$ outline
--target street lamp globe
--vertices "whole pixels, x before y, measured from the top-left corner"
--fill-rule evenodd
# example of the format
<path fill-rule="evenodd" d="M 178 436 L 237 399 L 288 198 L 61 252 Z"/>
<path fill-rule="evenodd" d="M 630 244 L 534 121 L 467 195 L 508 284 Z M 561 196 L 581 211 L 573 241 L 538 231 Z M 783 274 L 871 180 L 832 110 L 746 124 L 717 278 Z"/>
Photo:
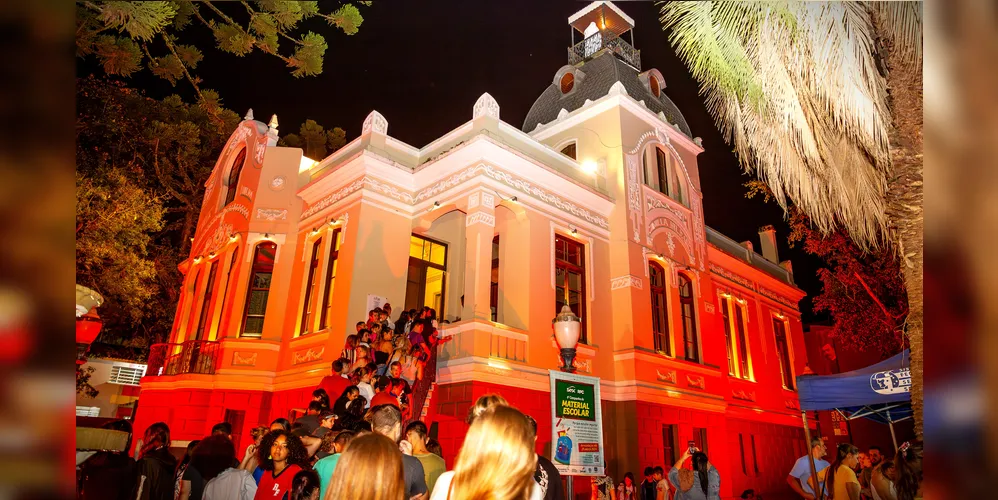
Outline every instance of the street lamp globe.
<path fill-rule="evenodd" d="M 573 313 L 568 305 L 564 305 L 559 313 L 553 320 L 554 335 L 560 348 L 563 365 L 560 370 L 567 372 L 573 372 L 576 370 L 573 365 L 576 354 L 576 347 L 580 337 L 581 323 L 581 319 Z"/>

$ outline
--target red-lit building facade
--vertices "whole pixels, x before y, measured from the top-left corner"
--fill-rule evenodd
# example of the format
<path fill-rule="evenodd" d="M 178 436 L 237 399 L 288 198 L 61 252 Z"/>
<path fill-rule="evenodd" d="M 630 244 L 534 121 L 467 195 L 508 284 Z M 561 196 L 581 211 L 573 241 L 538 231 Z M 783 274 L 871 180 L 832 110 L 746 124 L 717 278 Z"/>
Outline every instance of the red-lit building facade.
<path fill-rule="evenodd" d="M 807 364 L 797 303 L 804 293 L 794 285 L 789 265 L 777 262 L 773 230 L 761 229 L 761 255 L 705 226 L 697 156 L 704 150 L 665 91 L 666 82 L 656 69 L 640 70 L 640 54 L 622 38 L 634 22 L 616 7 L 598 1 L 568 20 L 586 38 L 569 49 L 569 64 L 557 70 L 520 127 L 502 121 L 499 104 L 487 93 L 469 108 L 471 119 L 421 149 L 389 136 L 387 119 L 375 111 L 366 118 L 360 136 L 327 158 L 312 161 L 296 148 L 277 147 L 277 122 L 242 121 L 222 152 L 210 178 L 190 257 L 180 266 L 185 278 L 170 344 L 154 348 L 135 423 L 137 433 L 156 420 L 168 422 L 177 440 L 200 438 L 223 419 L 233 423 L 242 450 L 248 428 L 304 407 L 357 321 L 366 319 L 372 296 L 383 297 L 399 309 L 428 305 L 450 322 L 441 333 L 454 338 L 439 351 L 436 384 L 427 402 L 426 420 L 438 423 L 438 436 L 448 463 L 455 457 L 466 429 L 463 418 L 475 397 L 497 391 L 540 422 L 538 450 L 550 456 L 548 371 L 560 365 L 550 321 L 564 303 L 584 320 L 576 364 L 580 373 L 600 377 L 608 470 L 616 479 L 650 465 L 670 466 L 689 440 L 697 441 L 721 472 L 725 498 L 752 487 L 759 491 L 783 491 L 788 470 L 805 449 L 794 379 Z"/>

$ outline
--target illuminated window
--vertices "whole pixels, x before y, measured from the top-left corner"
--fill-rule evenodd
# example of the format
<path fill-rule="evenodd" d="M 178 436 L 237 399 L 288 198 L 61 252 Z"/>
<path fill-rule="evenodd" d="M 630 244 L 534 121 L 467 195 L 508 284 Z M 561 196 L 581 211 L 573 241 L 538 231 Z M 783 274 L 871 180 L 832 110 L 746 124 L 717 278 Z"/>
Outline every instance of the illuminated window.
<path fill-rule="evenodd" d="M 277 247 L 274 242 L 265 242 L 258 245 L 255 249 L 250 279 L 248 285 L 246 305 L 243 321 L 242 337 L 261 338 L 263 330 L 266 310 L 268 302 Z"/>
<path fill-rule="evenodd" d="M 667 286 L 663 267 L 657 263 L 651 261 L 649 268 L 654 342 L 654 347 L 656 351 L 671 354 L 670 330 L 668 320 Z"/>
<path fill-rule="evenodd" d="M 662 426 L 663 446 L 663 456 L 666 461 L 666 466 L 669 467 L 677 462 L 679 457 L 678 448 L 676 444 L 678 441 L 678 429 L 676 425 L 672 424 L 665 424 Z"/>
<path fill-rule="evenodd" d="M 795 390 L 794 381 L 794 377 L 790 360 L 789 347 L 786 332 L 786 323 L 784 320 L 774 317 L 773 322 L 775 341 L 781 371 L 783 387 L 790 390 Z"/>
<path fill-rule="evenodd" d="M 725 335 L 729 375 L 733 376 L 737 376 L 734 344 L 735 340 L 731 330 L 730 311 L 730 299 L 722 295 L 720 305 Z"/>
<path fill-rule="evenodd" d="M 562 94 L 566 94 L 570 92 L 574 87 L 574 74 L 570 72 L 566 72 L 562 77 L 560 81 L 560 89 Z"/>
<path fill-rule="evenodd" d="M 324 306 L 320 316 L 320 330 L 327 328 L 329 319 L 332 315 L 333 299 L 333 294 L 338 264 L 338 252 L 340 244 L 340 229 L 335 229 L 332 234 L 330 242 L 330 248 L 328 256 L 326 279 L 326 285 L 324 293 L 323 302 Z"/>
<path fill-rule="evenodd" d="M 492 244 L 492 257 L 491 266 L 490 289 L 490 299 L 491 321 L 497 322 L 499 283 L 499 235 L 495 235 Z"/>
<path fill-rule="evenodd" d="M 190 337 L 196 325 L 194 323 L 197 310 L 197 294 L 200 288 L 201 278 L 203 268 L 199 266 L 196 272 L 192 287 L 189 291 L 189 296 L 191 297 L 190 306 L 190 315 L 187 322 L 188 328 L 188 337 Z"/>
<path fill-rule="evenodd" d="M 300 334 L 305 334 L 310 332 L 311 328 L 311 321 L 313 309 L 312 300 L 315 294 L 315 288 L 319 282 L 315 279 L 319 264 L 319 251 L 321 246 L 322 238 L 317 238 L 312 245 L 311 257 L 309 267 L 307 273 L 307 279 L 304 298 L 300 328 Z"/>
<path fill-rule="evenodd" d="M 694 362 L 700 362 L 698 340 L 698 334 L 696 328 L 696 322 L 693 286 L 691 280 L 683 273 L 678 273 L 678 279 L 680 302 L 680 307 L 682 314 L 682 324 L 685 353 L 685 359 Z"/>
<path fill-rule="evenodd" d="M 577 158 L 576 153 L 577 155 L 576 148 L 576 143 L 572 142 L 561 149 L 561 153 L 573 159 Z"/>
<path fill-rule="evenodd" d="M 405 309 L 420 309 L 425 306 L 433 308 L 437 313 L 438 318 L 444 317 L 443 307 L 446 288 L 446 269 L 447 245 L 421 236 L 411 235 L 410 242 L 410 255 L 407 279 L 405 305 Z"/>
<path fill-rule="evenodd" d="M 218 258 L 210 263 L 206 288 L 203 296 L 197 329 L 193 338 L 195 340 L 199 340 L 203 339 L 206 328 L 208 324 L 209 314 L 209 310 L 211 309 L 213 292 L 218 264 Z"/>
<path fill-rule="evenodd" d="M 744 306 L 731 298 L 722 295 L 721 300 L 721 309 L 725 331 L 727 350 L 729 375 L 751 380 L 752 374 L 749 360 L 744 311 Z"/>
<path fill-rule="evenodd" d="M 744 316 L 744 306 L 733 302 L 732 307 L 734 311 L 734 322 L 738 345 L 740 376 L 744 379 L 751 379 L 752 375 L 749 358 L 748 349 L 748 343 L 746 335 L 746 328 Z"/>
<path fill-rule="evenodd" d="M 76 406 L 76 416 L 91 417 L 100 417 L 100 408 L 96 407 Z"/>
<path fill-rule="evenodd" d="M 555 236 L 555 273 L 556 295 L 555 314 L 559 313 L 564 305 L 568 305 L 574 314 L 581 319 L 580 336 L 579 343 L 587 343 L 585 304 L 585 249 L 584 245 L 560 235 Z"/>
<path fill-rule="evenodd" d="M 231 165 L 227 179 L 226 186 L 226 192 L 225 205 L 227 205 L 233 201 L 236 195 L 240 176 L 246 160 L 246 149 L 244 146 L 240 151 Z"/>
<path fill-rule="evenodd" d="M 656 97 L 660 97 L 660 92 L 661 92 L 659 80 L 654 76 L 649 74 L 649 83 L 652 94 Z"/>

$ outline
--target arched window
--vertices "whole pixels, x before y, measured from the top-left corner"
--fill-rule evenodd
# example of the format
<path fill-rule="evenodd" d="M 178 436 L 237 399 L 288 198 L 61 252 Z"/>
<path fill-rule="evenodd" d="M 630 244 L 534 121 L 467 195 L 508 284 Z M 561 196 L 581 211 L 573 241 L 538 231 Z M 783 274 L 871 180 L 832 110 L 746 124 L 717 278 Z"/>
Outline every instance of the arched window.
<path fill-rule="evenodd" d="M 324 291 L 323 304 L 323 308 L 320 317 L 320 330 L 324 329 L 328 326 L 328 322 L 332 315 L 333 301 L 333 293 L 337 271 L 338 256 L 338 252 L 340 244 L 340 229 L 338 228 L 333 231 L 329 245 L 326 280 L 326 286 Z"/>
<path fill-rule="evenodd" d="M 680 171 L 680 167 L 674 155 L 661 147 L 654 145 L 649 145 L 643 156 L 643 166 L 646 185 L 686 206 L 687 205 L 684 180 Z"/>
<path fill-rule="evenodd" d="M 678 273 L 678 283 L 680 302 L 680 307 L 682 315 L 682 326 L 684 343 L 685 359 L 694 362 L 700 363 L 698 337 L 696 326 L 695 305 L 692 281 L 683 273 Z"/>
<path fill-rule="evenodd" d="M 577 154 L 576 143 L 572 142 L 562 148 L 560 152 L 565 155 L 573 159 L 577 159 Z"/>
<path fill-rule="evenodd" d="M 780 318 L 774 317 L 773 322 L 775 341 L 781 373 L 781 378 L 784 388 L 791 390 L 796 390 L 794 383 L 794 375 L 790 357 L 790 349 L 787 337 L 787 328 L 786 321 Z"/>
<path fill-rule="evenodd" d="M 248 284 L 246 304 L 243 321 L 242 337 L 260 338 L 262 335 L 266 310 L 271 284 L 277 246 L 274 242 L 268 242 L 259 243 L 255 249 L 250 279 Z"/>
<path fill-rule="evenodd" d="M 224 205 L 227 205 L 233 201 L 236 195 L 241 172 L 246 160 L 246 149 L 244 146 L 236 157 L 230 168 L 228 176 L 226 180 L 226 197 Z"/>
<path fill-rule="evenodd" d="M 655 350 L 667 354 L 671 353 L 670 331 L 668 319 L 668 303 L 666 297 L 667 284 L 665 278 L 665 272 L 662 266 L 655 262 L 651 262 L 649 268 L 651 299 L 653 325 L 654 345 Z"/>
<path fill-rule="evenodd" d="M 192 340 L 204 340 L 204 336 L 208 328 L 209 312 L 211 308 L 218 265 L 220 259 L 215 259 L 209 265 L 209 270 L 206 287 L 203 295 L 197 328 Z"/>

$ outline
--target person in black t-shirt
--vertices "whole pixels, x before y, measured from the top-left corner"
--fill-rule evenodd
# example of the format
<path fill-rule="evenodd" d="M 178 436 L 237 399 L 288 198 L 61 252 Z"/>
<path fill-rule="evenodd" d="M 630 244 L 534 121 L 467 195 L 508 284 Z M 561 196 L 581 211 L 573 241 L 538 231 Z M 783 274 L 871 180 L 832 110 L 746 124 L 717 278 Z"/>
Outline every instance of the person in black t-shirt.
<path fill-rule="evenodd" d="M 544 500 L 564 500 L 565 496 L 564 490 L 559 472 L 550 460 L 543 456 L 538 454 L 536 468 L 534 474 L 534 480 L 540 485 Z M 537 423 L 530 415 L 526 416 L 529 425 L 533 433 L 535 442 L 537 438 Z"/>
<path fill-rule="evenodd" d="M 641 500 L 656 500 L 657 490 L 657 483 L 653 477 L 655 472 L 653 467 L 646 467 L 644 470 L 645 479 L 641 482 Z"/>

